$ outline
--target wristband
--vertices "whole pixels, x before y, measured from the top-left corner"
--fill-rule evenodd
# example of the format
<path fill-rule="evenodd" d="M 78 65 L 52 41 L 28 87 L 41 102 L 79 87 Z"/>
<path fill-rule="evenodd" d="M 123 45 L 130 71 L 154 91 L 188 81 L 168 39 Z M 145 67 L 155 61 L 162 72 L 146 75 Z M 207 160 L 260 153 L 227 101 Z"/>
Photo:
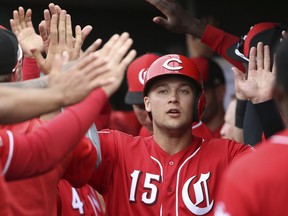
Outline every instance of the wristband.
<path fill-rule="evenodd" d="M 245 113 L 246 110 L 247 100 L 241 100 L 237 99 L 236 105 L 235 118 L 235 126 L 238 128 L 242 128 L 243 130 L 243 125 Z"/>

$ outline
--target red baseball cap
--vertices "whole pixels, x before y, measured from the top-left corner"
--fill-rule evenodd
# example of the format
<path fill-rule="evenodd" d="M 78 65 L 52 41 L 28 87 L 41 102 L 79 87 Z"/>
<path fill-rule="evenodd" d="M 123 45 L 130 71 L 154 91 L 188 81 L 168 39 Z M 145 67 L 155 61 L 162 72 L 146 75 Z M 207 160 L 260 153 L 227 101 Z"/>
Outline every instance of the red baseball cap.
<path fill-rule="evenodd" d="M 227 53 L 228 56 L 235 60 L 244 62 L 248 62 L 249 60 L 249 52 L 251 47 L 257 47 L 258 42 L 263 42 L 264 45 L 269 45 L 270 47 L 270 52 L 271 56 L 273 56 L 279 43 L 280 43 L 280 39 L 282 38 L 282 31 L 287 30 L 288 30 L 287 26 L 284 26 L 283 24 L 275 22 L 264 22 L 256 24 L 248 31 L 248 32 L 238 43 L 234 44 L 228 48 Z"/>
<path fill-rule="evenodd" d="M 128 91 L 125 96 L 125 103 L 132 105 L 135 104 L 143 104 L 143 87 L 145 75 L 148 68 L 153 62 L 161 56 L 161 54 L 153 53 L 147 53 L 137 58 L 128 66 L 127 71 Z"/>
<path fill-rule="evenodd" d="M 224 73 L 221 67 L 213 60 L 209 58 L 205 57 L 195 57 L 190 59 L 195 63 L 202 75 L 204 88 L 207 87 L 214 87 L 220 84 L 224 84 L 226 83 Z"/>

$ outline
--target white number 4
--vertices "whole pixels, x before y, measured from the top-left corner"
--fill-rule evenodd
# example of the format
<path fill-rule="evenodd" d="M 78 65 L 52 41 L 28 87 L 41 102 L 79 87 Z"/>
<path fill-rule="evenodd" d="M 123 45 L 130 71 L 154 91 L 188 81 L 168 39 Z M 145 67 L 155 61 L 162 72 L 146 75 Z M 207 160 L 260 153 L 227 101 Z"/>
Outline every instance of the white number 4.
<path fill-rule="evenodd" d="M 83 207 L 84 205 L 80 198 L 76 189 L 72 187 L 72 205 L 73 209 L 78 209 L 80 214 L 84 214 L 84 209 Z"/>

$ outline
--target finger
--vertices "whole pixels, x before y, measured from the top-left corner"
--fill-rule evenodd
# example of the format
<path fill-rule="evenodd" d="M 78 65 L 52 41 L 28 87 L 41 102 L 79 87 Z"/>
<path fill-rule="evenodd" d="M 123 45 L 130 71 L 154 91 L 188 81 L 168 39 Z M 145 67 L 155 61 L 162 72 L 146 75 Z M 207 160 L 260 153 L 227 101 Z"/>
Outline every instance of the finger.
<path fill-rule="evenodd" d="M 13 18 L 15 25 L 16 28 L 15 31 L 20 32 L 22 29 L 20 22 L 19 14 L 17 10 L 14 10 L 13 13 Z"/>
<path fill-rule="evenodd" d="M 264 46 L 262 42 L 259 42 L 257 45 L 257 57 L 256 61 L 257 65 L 257 69 L 263 69 L 264 67 Z"/>
<path fill-rule="evenodd" d="M 266 71 L 270 71 L 271 70 L 270 66 L 271 62 L 270 57 L 270 49 L 268 45 L 265 45 L 264 48 L 264 68 Z"/>
<path fill-rule="evenodd" d="M 117 62 L 118 62 L 126 55 L 128 51 L 131 47 L 133 43 L 133 40 L 130 38 L 126 38 L 121 41 L 123 43 L 119 45 L 121 46 L 117 46 L 117 43 L 113 50 L 110 51 L 110 53 L 109 57 L 113 59 Z"/>
<path fill-rule="evenodd" d="M 58 16 L 57 14 L 53 14 L 52 16 L 50 30 L 50 42 L 49 47 L 52 46 L 56 46 L 58 43 L 58 30 L 57 26 L 58 20 Z"/>
<path fill-rule="evenodd" d="M 73 49 L 73 38 L 72 29 L 71 16 L 68 14 L 66 14 L 66 45 L 68 48 L 69 49 Z M 81 35 L 81 32 L 80 33 Z"/>
<path fill-rule="evenodd" d="M 33 27 L 32 18 L 32 10 L 30 9 L 29 8 L 26 12 L 25 18 L 25 22 L 27 27 Z"/>
<path fill-rule="evenodd" d="M 41 37 L 44 42 L 47 41 L 48 41 L 48 36 L 45 24 L 45 22 L 46 21 L 42 20 L 39 25 L 38 27 L 39 33 Z"/>
<path fill-rule="evenodd" d="M 20 6 L 18 10 L 19 14 L 20 26 L 21 24 L 22 29 L 26 28 L 25 17 L 25 13 L 24 8 Z"/>
<path fill-rule="evenodd" d="M 65 45 L 66 41 L 66 11 L 64 10 L 62 10 L 60 14 L 59 23 L 58 32 L 59 44 L 61 45 Z"/>
<path fill-rule="evenodd" d="M 122 53 L 125 52 L 125 47 L 126 47 L 125 45 L 128 41 L 128 44 L 132 42 L 132 40 L 133 39 L 129 38 L 129 33 L 125 32 L 121 34 L 118 40 L 116 40 L 116 41 L 110 48 L 108 55 L 111 56 L 117 57 L 117 55 L 114 55 L 115 51 L 118 53 Z"/>
<path fill-rule="evenodd" d="M 256 49 L 255 47 L 251 47 L 249 56 L 248 71 L 256 70 L 257 69 L 256 60 Z"/>
<path fill-rule="evenodd" d="M 120 36 L 118 34 L 114 34 L 104 45 L 101 50 L 98 51 L 100 51 L 102 55 L 108 55 L 108 53 L 109 53 L 112 46 L 116 43 Z"/>
<path fill-rule="evenodd" d="M 48 6 L 49 10 L 49 13 L 51 13 L 51 15 L 56 14 L 58 13 L 55 7 L 55 4 L 54 3 L 50 3 Z"/>
<path fill-rule="evenodd" d="M 82 55 L 81 58 L 82 56 L 84 57 L 89 54 L 89 53 L 94 52 L 99 48 L 102 43 L 102 39 L 98 39 L 94 41 L 85 51 Z"/>
<path fill-rule="evenodd" d="M 19 33 L 16 26 L 15 21 L 12 19 L 10 19 L 10 26 L 13 33 L 18 37 Z"/>
<path fill-rule="evenodd" d="M 130 64 L 135 58 L 137 54 L 136 50 L 130 50 L 129 52 L 121 62 L 121 68 L 123 68 L 123 69 L 128 67 L 129 64 L 130 66 Z"/>
<path fill-rule="evenodd" d="M 81 49 L 83 42 L 82 37 L 81 28 L 78 24 L 75 28 L 75 34 L 76 34 L 74 47 L 73 52 L 73 60 L 78 58 L 80 57 Z M 71 44 L 72 42 L 72 37 L 71 39 Z"/>
<path fill-rule="evenodd" d="M 82 30 L 82 36 L 83 44 L 84 42 L 89 34 L 90 34 L 93 28 L 91 25 L 89 25 L 85 26 Z"/>
<path fill-rule="evenodd" d="M 239 68 L 233 67 L 231 68 L 232 72 L 233 70 L 234 76 L 235 81 L 240 82 L 246 81 L 245 80 L 245 74 L 238 69 Z"/>
<path fill-rule="evenodd" d="M 46 30 L 48 35 L 50 34 L 51 19 L 51 15 L 49 10 L 47 9 L 45 9 L 43 13 L 44 13 L 45 27 Z"/>

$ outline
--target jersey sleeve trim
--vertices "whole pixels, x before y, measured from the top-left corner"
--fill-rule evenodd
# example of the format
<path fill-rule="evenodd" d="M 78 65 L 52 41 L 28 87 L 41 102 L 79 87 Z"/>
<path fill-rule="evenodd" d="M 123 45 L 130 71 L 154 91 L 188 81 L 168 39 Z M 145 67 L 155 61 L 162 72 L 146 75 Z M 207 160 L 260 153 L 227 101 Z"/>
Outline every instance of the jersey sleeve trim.
<path fill-rule="evenodd" d="M 8 157 L 2 172 L 2 175 L 5 175 L 7 173 L 8 169 L 10 166 L 12 159 L 14 148 L 14 139 L 13 135 L 11 131 L 7 131 L 7 132 L 9 139 L 9 148 Z"/>

